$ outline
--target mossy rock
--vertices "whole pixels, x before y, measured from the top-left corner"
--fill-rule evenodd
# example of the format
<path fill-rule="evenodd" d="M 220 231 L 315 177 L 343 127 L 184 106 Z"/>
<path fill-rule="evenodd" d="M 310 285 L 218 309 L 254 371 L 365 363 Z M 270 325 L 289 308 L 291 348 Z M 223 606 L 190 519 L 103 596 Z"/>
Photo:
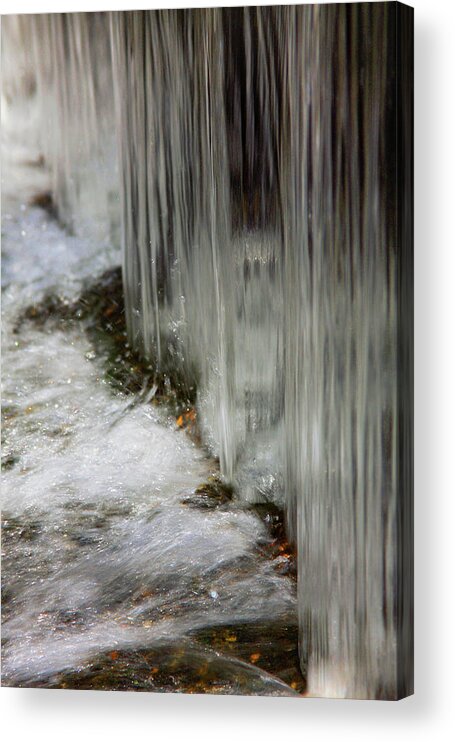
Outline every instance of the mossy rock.
<path fill-rule="evenodd" d="M 186 506 L 198 509 L 216 509 L 226 505 L 233 499 L 233 490 L 232 486 L 223 482 L 218 477 L 214 477 L 201 485 L 190 495 L 183 498 L 181 502 Z"/>
<path fill-rule="evenodd" d="M 19 332 L 24 323 L 30 322 L 43 329 L 48 325 L 64 331 L 79 325 L 83 327 L 92 345 L 95 358 L 100 359 L 104 367 L 105 380 L 115 392 L 135 395 L 139 401 L 152 398 L 154 402 L 165 402 L 176 417 L 195 404 L 197 387 L 197 375 L 194 369 L 182 369 L 176 359 L 171 340 L 162 338 L 164 347 L 168 348 L 167 358 L 159 364 L 157 358 L 143 358 L 140 348 L 133 348 L 128 344 L 121 267 L 116 267 L 106 271 L 100 276 L 87 284 L 77 300 L 72 302 L 55 294 L 48 294 L 38 303 L 28 306 L 18 317 L 15 326 L 15 333 Z"/>

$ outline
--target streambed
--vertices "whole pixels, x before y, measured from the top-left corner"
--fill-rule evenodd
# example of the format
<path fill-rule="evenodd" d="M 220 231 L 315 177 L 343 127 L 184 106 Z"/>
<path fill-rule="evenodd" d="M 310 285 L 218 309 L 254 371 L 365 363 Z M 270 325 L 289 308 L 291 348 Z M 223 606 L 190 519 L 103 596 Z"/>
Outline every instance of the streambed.
<path fill-rule="evenodd" d="M 106 377 L 106 356 L 87 331 L 87 317 L 60 325 L 51 314 L 38 323 L 29 312 L 47 297 L 56 296 L 61 306 L 74 304 L 89 281 L 119 264 L 119 255 L 111 246 L 69 235 L 46 208 L 30 204 L 30 193 L 46 185 L 45 164 L 34 154 L 21 151 L 4 167 L 2 245 L 3 351 L 2 682 L 12 686 L 58 687 L 293 695 L 305 689 L 297 658 L 296 585 L 272 527 L 275 510 L 255 509 L 235 497 L 215 497 L 208 483 L 218 482 L 218 464 L 182 428 L 171 405 L 154 403 L 145 395 L 133 397 Z"/>

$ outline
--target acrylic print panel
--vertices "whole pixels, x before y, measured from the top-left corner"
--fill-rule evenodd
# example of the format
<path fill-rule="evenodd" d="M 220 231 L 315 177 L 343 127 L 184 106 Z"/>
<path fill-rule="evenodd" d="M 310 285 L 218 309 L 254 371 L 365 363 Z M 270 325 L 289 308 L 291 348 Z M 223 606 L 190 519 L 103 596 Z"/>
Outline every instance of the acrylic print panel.
<path fill-rule="evenodd" d="M 8 686 L 208 693 L 396 699 L 412 693 L 412 64 L 413 11 L 398 2 L 10 16 L 2 18 L 3 478 L 3 684 Z"/>

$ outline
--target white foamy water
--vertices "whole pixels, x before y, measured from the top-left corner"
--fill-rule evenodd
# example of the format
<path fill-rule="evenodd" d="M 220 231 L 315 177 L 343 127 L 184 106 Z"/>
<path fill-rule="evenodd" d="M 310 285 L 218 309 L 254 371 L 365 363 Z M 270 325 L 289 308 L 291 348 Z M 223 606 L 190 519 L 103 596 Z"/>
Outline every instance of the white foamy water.
<path fill-rule="evenodd" d="M 38 295 L 50 284 L 61 293 L 77 293 L 81 278 L 119 261 L 109 246 L 121 241 L 126 324 L 130 345 L 161 372 L 179 376 L 197 393 L 196 408 L 204 445 L 220 462 L 221 476 L 233 485 L 244 509 L 219 512 L 205 531 L 205 516 L 181 510 L 179 490 L 199 478 L 198 452 L 190 447 L 187 464 L 171 421 L 168 431 L 169 478 L 143 428 L 161 421 L 143 421 L 146 408 L 121 409 L 108 393 L 101 401 L 96 358 L 88 363 L 94 378 L 82 383 L 89 430 L 53 440 L 84 493 L 102 481 L 100 502 L 111 484 L 146 503 L 157 497 L 160 514 L 153 517 L 161 547 L 149 557 L 164 563 L 170 541 L 184 553 L 187 528 L 201 533 L 201 548 L 210 550 L 199 562 L 197 539 L 187 563 L 172 553 L 175 574 L 212 573 L 221 560 L 252 559 L 259 596 L 267 594 L 271 576 L 252 556 L 263 531 L 246 504 L 266 499 L 285 506 L 288 533 L 297 550 L 300 664 L 310 694 L 394 699 L 409 688 L 411 642 L 411 587 L 402 585 L 406 549 L 400 535 L 410 520 L 411 455 L 406 438 L 411 417 L 400 408 L 399 377 L 411 366 L 411 350 L 404 328 L 404 306 L 412 294 L 399 222 L 412 212 L 402 204 L 396 173 L 401 157 L 396 113 L 406 119 L 399 75 L 401 16 L 393 4 L 363 3 L 9 17 L 4 25 L 5 100 L 37 105 L 29 117 L 51 172 L 50 185 L 61 221 L 75 237 L 68 238 L 49 224 L 44 231 L 38 215 L 26 210 L 17 225 L 7 223 L 7 251 L 22 255 L 19 263 L 7 260 L 6 276 L 15 275 L 7 302 L 23 303 L 28 290 Z M 45 342 L 44 357 L 53 356 L 69 379 L 65 355 L 72 338 L 77 358 L 84 358 L 83 340 L 65 336 L 63 353 L 55 336 L 30 342 L 29 358 Z M 44 471 L 52 498 L 67 485 L 59 464 Z M 52 396 L 54 367 L 44 363 L 37 404 Z M 146 526 L 138 548 L 131 540 L 131 555 L 147 554 L 154 537 Z M 14 489 L 24 505 L 37 494 L 34 482 Z M 236 611 L 249 604 L 250 592 L 234 589 Z M 83 476 L 88 457 L 96 461 L 88 478 Z M 105 420 L 108 405 L 113 407 L 114 429 Z M 288 605 L 279 582 L 276 604 Z M 163 519 L 174 508 L 166 540 Z M 182 627 L 184 618 L 173 611 L 172 621 Z M 204 538 L 220 528 L 215 544 Z M 182 464 L 180 485 L 173 479 Z M 61 425 L 69 427 L 63 406 Z"/>
<path fill-rule="evenodd" d="M 3 475 L 3 642 L 3 679 L 9 684 L 32 683 L 64 669 L 75 668 L 104 649 L 159 645 L 209 625 L 292 616 L 296 608 L 292 582 L 276 573 L 273 562 L 260 559 L 257 547 L 271 540 L 258 516 L 233 503 L 218 510 L 196 510 L 181 502 L 216 469 L 213 461 L 184 434 L 166 412 L 144 404 L 131 405 L 131 398 L 113 393 L 104 380 L 100 363 L 82 328 L 62 331 L 53 324 L 40 329 L 28 322 L 13 330 L 18 313 L 51 291 L 69 299 L 76 297 L 83 280 L 118 262 L 118 253 L 110 247 L 67 234 L 44 210 L 26 205 L 31 194 L 47 186 L 46 170 L 37 163 L 37 153 L 6 127 L 8 154 L 4 159 L 2 190 L 3 216 L 3 458 L 8 463 Z M 287 687 L 253 667 L 251 676 L 263 683 L 264 692 L 285 692 Z"/>

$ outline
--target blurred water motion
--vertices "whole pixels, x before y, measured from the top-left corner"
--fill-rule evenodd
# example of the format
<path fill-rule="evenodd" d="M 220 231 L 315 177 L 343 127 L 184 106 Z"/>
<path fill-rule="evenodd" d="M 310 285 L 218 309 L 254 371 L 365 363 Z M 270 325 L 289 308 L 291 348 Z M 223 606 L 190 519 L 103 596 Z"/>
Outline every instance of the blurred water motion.
<path fill-rule="evenodd" d="M 397 509 L 397 253 L 395 184 L 396 148 L 394 121 L 396 14 L 388 3 L 61 15 L 8 18 L 4 22 L 5 95 L 8 99 L 33 99 L 41 110 L 37 118 L 59 219 L 77 235 L 114 244 L 121 234 L 127 323 L 131 344 L 159 369 L 176 368 L 197 388 L 197 407 L 205 447 L 220 460 L 221 473 L 245 502 L 270 501 L 285 505 L 289 532 L 298 550 L 300 642 L 301 662 L 310 694 L 359 697 L 394 697 L 398 694 L 396 517 Z M 132 433 L 118 430 L 119 442 L 99 445 L 96 464 L 119 490 Z M 211 524 L 201 553 L 246 549 L 257 540 L 256 526 L 242 516 L 241 544 L 220 537 Z M 179 534 L 179 515 L 168 509 L 160 535 L 161 550 Z M 130 534 L 128 561 L 150 559 L 142 537 Z M 160 477 L 161 459 L 153 459 L 153 447 L 163 445 L 158 431 L 142 461 Z M 265 586 L 259 578 L 247 586 L 254 604 Z M 199 555 L 197 542 L 187 544 L 188 570 Z M 90 556 L 89 572 L 106 569 L 102 556 Z M 75 457 L 68 459 L 68 481 L 79 468 Z M 190 452 L 189 472 L 199 467 L 197 452 Z M 203 526 L 189 523 L 185 526 L 192 534 Z"/>

